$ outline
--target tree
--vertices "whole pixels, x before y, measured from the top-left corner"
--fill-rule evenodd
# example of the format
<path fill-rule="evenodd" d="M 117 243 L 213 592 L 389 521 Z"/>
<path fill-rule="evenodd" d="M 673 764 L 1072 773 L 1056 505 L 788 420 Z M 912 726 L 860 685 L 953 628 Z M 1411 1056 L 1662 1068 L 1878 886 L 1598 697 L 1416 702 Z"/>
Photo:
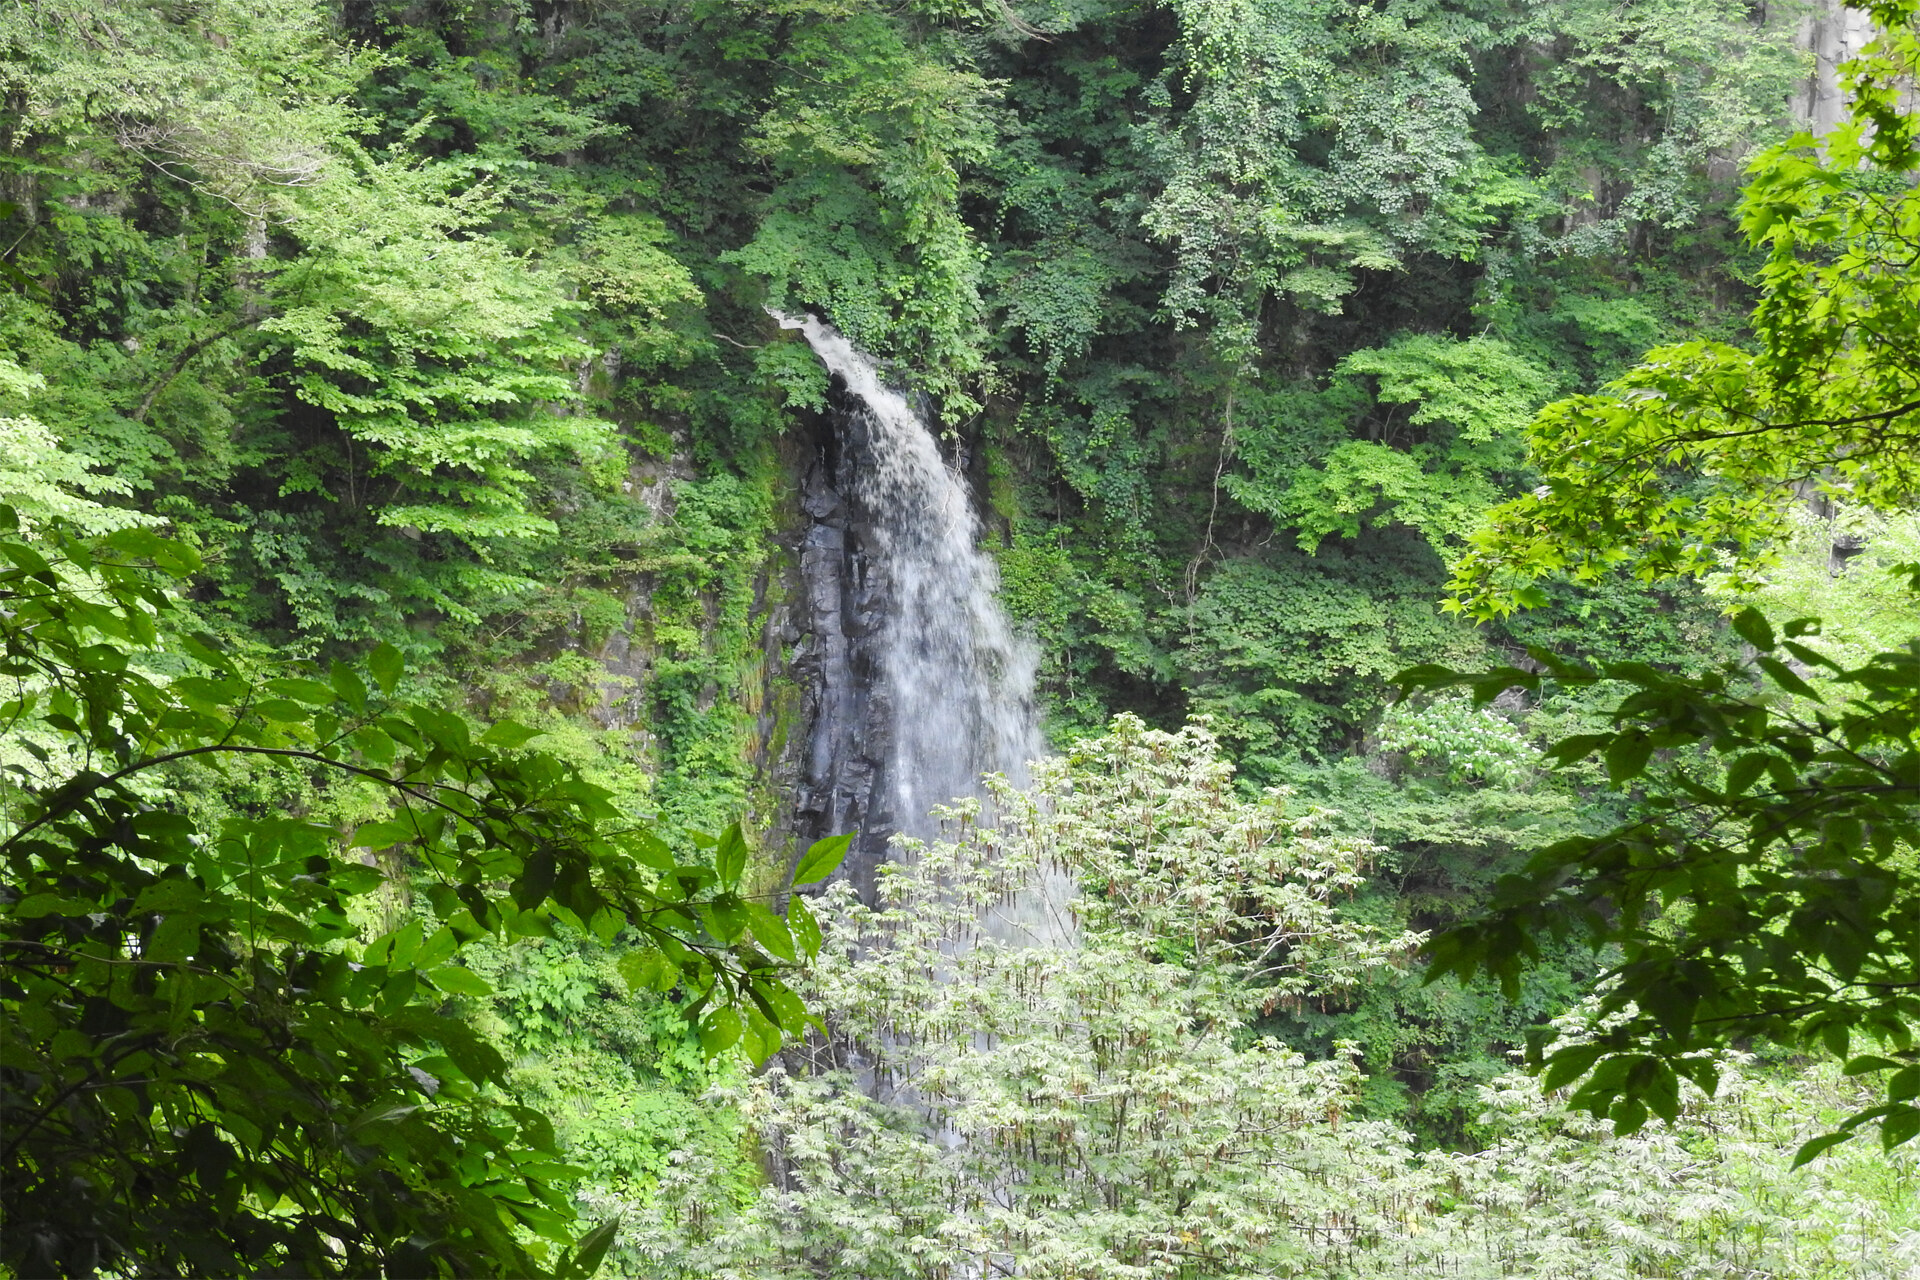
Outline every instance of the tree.
<path fill-rule="evenodd" d="M 325 676 L 261 672 L 206 640 L 180 634 L 167 580 L 193 571 L 194 556 L 148 529 L 126 528 L 89 543 L 52 522 L 26 538 L 10 508 L 0 507 L 0 716 L 9 750 L 0 762 L 0 1014 L 0 1260 L 17 1275 L 591 1275 L 612 1236 L 611 1223 L 574 1245 L 568 1183 L 547 1119 L 505 1093 L 507 1062 L 460 1017 L 458 1001 L 489 989 L 460 959 L 469 940 L 541 935 L 563 926 L 630 945 L 622 968 L 632 985 L 680 990 L 710 1053 L 742 1040 L 762 1058 L 805 1018 L 780 966 L 818 943 L 803 903 L 785 921 L 738 893 L 747 850 L 735 827 L 704 861 L 685 862 L 510 721 L 473 736 L 460 714 L 400 696 L 401 658 L 388 646 L 372 652 L 366 671 L 336 664 Z M 247 765 L 277 770 L 278 785 L 249 795 L 235 783 Z M 801 867 L 802 879 L 830 871 L 844 842 L 826 842 Z M 380 894 L 412 893 L 408 908 L 381 913 Z"/>
<path fill-rule="evenodd" d="M 1884 1101 L 1802 1148 L 1803 1159 L 1875 1120 L 1889 1148 L 1920 1133 L 1920 1043 L 1920 882 L 1912 858 L 1920 844 L 1920 642 L 1848 670 L 1805 642 L 1818 628 L 1804 620 L 1777 636 L 1760 612 L 1748 608 L 1734 619 L 1754 656 L 1700 676 L 1673 675 L 1637 662 L 1581 666 L 1536 649 L 1533 670 L 1503 668 L 1470 676 L 1421 668 L 1402 676 L 1409 688 L 1468 683 L 1487 700 L 1506 689 L 1582 688 L 1612 679 L 1632 690 L 1616 711 L 1614 731 L 1568 737 L 1548 752 L 1563 765 L 1599 754 L 1614 785 L 1649 788 L 1635 819 L 1611 830 L 1555 842 L 1498 884 L 1486 916 L 1433 942 L 1429 977 L 1491 971 L 1515 994 L 1524 963 L 1541 955 L 1540 940 L 1578 938 L 1617 957 L 1602 982 L 1594 1038 L 1542 1052 L 1549 1089 L 1585 1076 L 1573 1101 L 1634 1131 L 1652 1114 L 1674 1119 L 1684 1077 L 1711 1094 L 1721 1066 L 1712 1049 L 1756 1039 L 1823 1047 L 1845 1057 L 1861 1039 L 1880 1051 L 1852 1057 L 1849 1072 L 1887 1071 Z M 1647 777 L 1654 752 L 1687 752 L 1685 762 L 1656 780 Z M 1822 695 L 1794 667 L 1823 669 L 1837 691 Z"/>
<path fill-rule="evenodd" d="M 1902 506 L 1920 489 L 1920 192 L 1910 180 L 1920 160 L 1920 123 L 1904 99 L 1920 48 L 1909 0 L 1869 5 L 1883 34 L 1846 68 L 1854 116 L 1821 139 L 1800 134 L 1755 159 L 1741 203 L 1742 224 L 1752 245 L 1768 254 L 1752 319 L 1754 350 L 1706 340 L 1660 347 L 1603 392 L 1550 404 L 1530 427 L 1531 453 L 1545 483 L 1498 508 L 1455 569 L 1456 607 L 1483 619 L 1546 600 L 1538 580 L 1560 572 L 1588 582 L 1624 563 L 1646 578 L 1714 570 L 1728 553 L 1739 571 L 1758 572 L 1770 546 L 1788 533 L 1793 507 L 1814 493 L 1868 506 Z"/>
<path fill-rule="evenodd" d="M 1125 716 L 1065 758 L 1038 762 L 1032 790 L 993 785 L 993 817 L 983 821 L 973 801 L 948 812 L 947 839 L 903 842 L 873 909 L 835 885 L 825 899 L 822 954 L 803 991 L 831 1033 L 798 1046 L 742 1100 L 767 1133 L 774 1183 L 749 1214 L 729 1215 L 701 1182 L 681 1176 L 637 1214 L 636 1244 L 662 1258 L 661 1275 L 707 1275 L 747 1267 L 755 1274 L 909 1277 L 980 1273 L 1089 1277 L 1298 1274 L 1390 1216 L 1399 1136 L 1382 1124 L 1341 1123 L 1357 1080 L 1346 1054 L 1315 1061 L 1245 1028 L 1259 1007 L 1317 999 L 1405 956 L 1417 937 L 1386 934 L 1343 918 L 1337 901 L 1357 887 L 1365 840 L 1324 835 L 1319 814 L 1291 811 L 1278 793 L 1243 801 L 1211 735 L 1198 726 L 1166 734 Z"/>
<path fill-rule="evenodd" d="M 765 1073 L 721 1088 L 761 1137 L 774 1176 L 744 1196 L 722 1160 L 692 1141 L 666 1160 L 650 1195 L 620 1202 L 627 1275 L 927 1280 L 960 1274 L 1119 1280 L 1249 1277 L 1639 1277 L 1880 1274 L 1892 1264 L 1914 1205 L 1904 1188 L 1914 1154 L 1886 1169 L 1873 1152 L 1847 1151 L 1821 1169 L 1792 1176 L 1787 1152 L 1858 1091 L 1832 1069 L 1785 1081 L 1727 1053 L 1717 1095 L 1684 1085 L 1677 1125 L 1627 1137 L 1578 1114 L 1521 1072 L 1500 1071 L 1479 1094 L 1479 1149 L 1418 1151 L 1398 1126 L 1354 1114 L 1362 1080 L 1348 1046 L 1304 1054 L 1252 1029 L 1262 1007 L 1320 1005 L 1387 970 L 1417 938 L 1358 927 L 1346 902 L 1366 841 L 1330 834 L 1332 816 L 1274 796 L 1245 800 L 1210 734 L 1197 726 L 1165 734 L 1126 716 L 1064 758 L 1040 763 L 1032 792 L 997 787 L 993 816 L 950 810 L 947 838 L 909 847 L 876 911 L 830 890 L 821 958 L 804 993 L 837 1035 L 798 1046 Z M 1596 1033 L 1590 1008 L 1558 1020 L 1553 1032 L 1574 1045 Z M 1480 768 L 1512 766 L 1512 753 L 1478 752 Z M 1075 929 L 1051 928 L 1045 904 L 1070 913 Z M 1032 874 L 1044 867 L 1050 893 L 1034 895 Z"/>
<path fill-rule="evenodd" d="M 1920 878 L 1920 640 L 1847 666 L 1818 648 L 1819 621 L 1803 618 L 1776 629 L 1751 607 L 1733 618 L 1749 656 L 1694 677 L 1631 661 L 1583 665 L 1535 648 L 1529 665 L 1465 675 L 1427 666 L 1401 675 L 1405 691 L 1469 684 L 1482 701 L 1514 687 L 1537 692 L 1617 681 L 1627 689 L 1608 732 L 1573 735 L 1548 753 L 1563 765 L 1599 755 L 1613 784 L 1644 789 L 1638 815 L 1620 827 L 1552 844 L 1499 884 L 1487 916 L 1435 940 L 1429 977 L 1491 971 L 1511 989 L 1543 937 L 1580 937 L 1615 958 L 1600 991 L 1600 1030 L 1591 1040 L 1534 1051 L 1550 1087 L 1583 1078 L 1574 1100 L 1632 1132 L 1651 1114 L 1674 1119 L 1682 1077 L 1711 1091 L 1720 1063 L 1710 1049 L 1758 1038 L 1847 1054 L 1850 1073 L 1884 1072 L 1882 1099 L 1801 1148 L 1802 1161 L 1874 1121 L 1889 1149 L 1920 1133 Z M 1872 9 L 1883 33 L 1847 71 L 1856 116 L 1822 141 L 1802 135 L 1756 160 L 1742 209 L 1749 237 L 1769 250 L 1751 352 L 1712 342 L 1663 348 L 1603 393 L 1550 405 L 1532 427 L 1532 451 L 1547 483 L 1499 509 L 1458 570 L 1456 607 L 1487 617 L 1544 598 L 1538 580 L 1561 571 L 1586 580 L 1629 561 L 1643 577 L 1732 565 L 1737 575 L 1762 573 L 1770 547 L 1790 529 L 1793 505 L 1811 493 L 1887 509 L 1912 502 L 1920 479 L 1920 273 L 1914 269 L 1920 192 L 1912 183 L 1920 125 L 1902 97 L 1920 51 L 1914 4 L 1899 0 Z"/>

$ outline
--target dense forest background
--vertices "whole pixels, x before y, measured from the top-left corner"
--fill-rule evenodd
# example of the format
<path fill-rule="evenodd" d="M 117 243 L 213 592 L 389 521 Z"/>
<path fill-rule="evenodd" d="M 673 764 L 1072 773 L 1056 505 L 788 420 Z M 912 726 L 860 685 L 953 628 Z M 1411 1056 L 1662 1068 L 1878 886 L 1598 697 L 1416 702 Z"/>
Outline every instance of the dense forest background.
<path fill-rule="evenodd" d="M 1089 790 L 1147 740 L 1170 796 L 1211 795 L 1193 829 L 1258 829 L 1267 788 L 1287 788 L 1292 835 L 1340 918 L 1286 917 L 1325 948 L 1307 976 L 1253 978 L 1138 1036 L 1126 1077 L 1153 1108 L 1281 1117 L 1212 1137 L 1135 1133 L 1124 1113 L 1079 1120 L 1154 1165 L 1098 1169 L 1044 1151 L 1055 1113 L 953 1118 L 957 1134 L 1020 1133 L 990 1168 L 937 1170 L 892 1121 L 814 1087 L 841 1064 L 784 1058 L 770 1074 L 707 1052 L 674 997 L 623 977 L 621 945 L 579 930 L 478 950 L 459 1010 L 512 1066 L 504 1088 L 553 1117 L 588 1211 L 623 1215 L 605 1275 L 960 1275 L 1030 1256 L 1028 1274 L 1890 1275 L 1917 1237 L 1909 1159 L 1842 1153 L 1789 1178 L 1791 1150 L 1851 1096 L 1828 1064 L 1745 1060 L 1738 1089 L 1661 1135 L 1615 1140 L 1510 1072 L 1526 1027 L 1570 1016 L 1602 962 L 1580 947 L 1551 952 L 1511 1001 L 1490 982 L 1421 986 L 1410 937 L 1468 916 L 1528 852 L 1626 812 L 1599 769 L 1549 771 L 1541 744 L 1604 719 L 1606 688 L 1478 707 L 1448 697 L 1392 704 L 1393 674 L 1420 663 L 1483 664 L 1541 649 L 1692 672 L 1735 654 L 1731 580 L 1551 582 L 1539 606 L 1478 626 L 1442 609 L 1449 570 L 1489 508 L 1532 485 L 1524 429 L 1543 404 L 1602 385 L 1663 340 L 1743 337 L 1760 262 L 1732 215 L 1745 161 L 1829 109 L 1844 12 L 1721 0 L 1012 0 L 340 0 L 13 0 L 0 9 L 0 502 L 88 534 L 152 527 L 196 553 L 179 624 L 267 666 L 399 651 L 411 693 L 483 725 L 511 718 L 672 845 L 742 822 L 760 884 L 781 880 L 800 832 L 792 797 L 809 726 L 800 479 L 832 436 L 825 371 L 766 309 L 821 314 L 918 393 L 977 492 L 1008 611 L 1039 643 L 1046 729 Z M 1889 566 L 1916 556 L 1920 524 L 1821 504 L 1750 601 L 1778 619 L 1826 613 L 1829 643 L 1866 653 L 1914 630 Z M 808 1007 L 939 1038 L 941 987 L 904 991 L 831 946 Z M 366 800 L 266 766 L 230 773 L 190 804 L 351 820 Z M 977 974 L 979 1006 L 1101 1042 L 1093 1006 L 1037 1007 L 1015 973 Z M 1129 972 L 1109 936 L 1245 929 L 1151 915 L 1090 922 L 1084 989 Z M 827 930 L 888 928 L 940 955 L 904 915 L 828 895 Z M 977 1239 L 951 1227 L 1013 1183 L 1054 1188 Z M 1248 1139 L 1298 1186 L 1207 1181 Z M 1178 1001 L 1146 970 L 1118 984 L 1155 1009 Z M 430 910 L 397 887 L 368 929 Z M 1182 1039 L 1207 1018 L 1232 1027 L 1231 1046 Z M 1185 1083 L 1150 1076 L 1167 1062 L 1212 1063 Z M 1068 1212 L 1095 1185 L 1108 1217 Z M 966 830 L 938 856 L 972 867 Z"/>

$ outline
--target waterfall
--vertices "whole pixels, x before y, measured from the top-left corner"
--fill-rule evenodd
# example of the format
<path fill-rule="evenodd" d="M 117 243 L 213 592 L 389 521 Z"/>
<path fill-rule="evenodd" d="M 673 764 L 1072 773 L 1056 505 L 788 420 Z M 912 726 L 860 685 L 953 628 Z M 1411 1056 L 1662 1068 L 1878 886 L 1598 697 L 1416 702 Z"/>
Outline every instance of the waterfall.
<path fill-rule="evenodd" d="M 918 836 L 932 835 L 928 809 L 958 797 L 979 795 L 979 775 L 994 771 L 1022 781 L 1027 763 L 1044 748 L 1035 713 L 1034 682 L 1038 658 L 1037 647 L 1015 634 L 997 600 L 998 577 L 994 562 L 977 547 L 980 527 L 965 479 L 947 464 L 929 427 L 901 393 L 884 384 L 873 361 L 829 325 L 812 316 L 796 319 L 774 313 L 784 328 L 797 329 L 848 393 L 845 432 L 860 439 L 862 464 L 852 476 L 854 496 L 872 517 L 874 545 L 866 572 L 883 577 L 887 606 L 873 651 L 877 667 L 872 692 L 891 728 L 891 744 L 881 771 L 896 829 Z"/>
<path fill-rule="evenodd" d="M 867 714 L 859 718 L 882 740 L 868 806 L 845 809 L 830 801 L 820 811 L 830 825 L 844 814 L 864 827 L 846 874 L 862 894 L 873 893 L 878 864 L 894 854 L 883 842 L 894 833 L 929 839 L 939 834 L 929 810 L 960 797 L 981 797 L 980 775 L 995 772 L 1024 785 L 1028 763 L 1042 752 L 1034 692 L 1039 648 L 1015 633 L 999 604 L 997 566 L 978 546 L 980 525 L 965 477 L 943 457 L 934 434 L 906 397 L 883 381 L 873 360 L 821 319 L 775 314 L 782 327 L 798 330 L 845 391 L 833 397 L 841 465 L 833 469 L 859 511 L 859 536 L 848 538 L 844 530 L 822 539 L 816 553 L 836 549 L 850 602 L 820 607 L 837 618 L 842 639 L 863 632 L 852 645 L 866 662 L 843 650 L 830 665 L 842 683 L 863 672 Z M 1060 868 L 1042 867 L 1026 887 L 1009 894 L 979 921 L 982 935 L 1011 946 L 1073 944 L 1072 879 Z M 920 1110 L 940 1148 L 959 1146 L 959 1134 L 935 1119 L 915 1084 L 912 1048 L 880 1031 L 886 1063 L 850 1050 L 845 1061 L 863 1095 Z M 857 692 L 844 688 L 823 701 L 822 716 L 850 719 Z M 831 780 L 850 762 L 815 761 L 818 780 Z M 832 731 L 817 739 L 818 747 L 847 749 L 851 740 Z M 954 938 L 952 955 L 971 944 Z"/>

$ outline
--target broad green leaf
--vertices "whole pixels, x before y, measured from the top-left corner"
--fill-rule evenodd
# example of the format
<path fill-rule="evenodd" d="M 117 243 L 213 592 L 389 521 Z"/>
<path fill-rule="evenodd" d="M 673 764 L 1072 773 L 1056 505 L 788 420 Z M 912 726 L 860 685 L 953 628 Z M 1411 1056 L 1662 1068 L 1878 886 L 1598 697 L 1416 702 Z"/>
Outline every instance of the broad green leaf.
<path fill-rule="evenodd" d="M 1564 1086 L 1588 1071 L 1604 1051 L 1602 1046 L 1595 1044 L 1568 1046 L 1555 1053 L 1542 1074 L 1540 1086 L 1543 1091 L 1551 1092 Z"/>
<path fill-rule="evenodd" d="M 1920 1064 L 1902 1067 L 1887 1083 L 1886 1095 L 1890 1101 L 1906 1101 L 1920 1095 Z"/>
<path fill-rule="evenodd" d="M 1821 695 L 1797 673 L 1776 658 L 1760 656 L 1754 660 L 1777 684 L 1791 692 L 1815 701 L 1821 700 Z"/>
<path fill-rule="evenodd" d="M 794 885 L 810 884 L 823 880 L 832 874 L 845 858 L 853 838 L 850 833 L 825 838 L 814 843 L 798 861 L 792 881 Z"/>
<path fill-rule="evenodd" d="M 398 650 L 391 645 L 383 642 L 375 647 L 367 659 L 367 667 L 383 694 L 392 697 L 404 672 L 404 661 Z"/>
<path fill-rule="evenodd" d="M 308 678 L 283 677 L 267 681 L 267 688 L 274 693 L 310 707 L 325 707 L 333 705 L 337 697 L 335 689 L 331 684 Z"/>
<path fill-rule="evenodd" d="M 714 898 L 701 909 L 701 916 L 710 933 L 723 944 L 731 945 L 742 938 L 748 926 L 750 917 L 744 903 L 733 894 L 727 893 Z"/>
<path fill-rule="evenodd" d="M 1833 1147 L 1848 1140 L 1853 1134 L 1846 1132 L 1833 1132 L 1808 1140 L 1799 1147 L 1794 1157 L 1791 1167 L 1797 1170 Z"/>
<path fill-rule="evenodd" d="M 679 978 L 679 970 L 656 948 L 646 947 L 628 951 L 619 958 L 616 967 L 631 992 L 669 990 Z"/>
<path fill-rule="evenodd" d="M 1730 799 L 1744 794 L 1768 767 L 1769 756 L 1763 752 L 1750 752 L 1737 758 L 1728 768 L 1725 792 Z"/>
<path fill-rule="evenodd" d="M 1764 652 L 1773 650 L 1776 644 L 1774 633 L 1770 623 L 1758 609 L 1747 607 L 1737 612 L 1730 621 L 1734 630 L 1751 645 Z"/>
<path fill-rule="evenodd" d="M 470 969 L 458 964 L 444 964 L 430 971 L 428 975 L 434 986 L 447 993 L 481 999 L 489 997 L 493 994 L 493 988 L 488 982 Z"/>
<path fill-rule="evenodd" d="M 789 900 L 787 911 L 787 920 L 791 934 L 803 953 L 809 958 L 817 958 L 823 941 L 822 931 L 803 897 L 795 893 Z"/>
<path fill-rule="evenodd" d="M 699 1037 L 703 1051 L 709 1058 L 715 1057 L 738 1041 L 742 1030 L 741 1018 L 735 1010 L 727 1006 L 722 1006 L 709 1011 L 699 1025 Z"/>
<path fill-rule="evenodd" d="M 764 906 L 748 900 L 742 904 L 754 939 L 772 955 L 793 963 L 797 958 L 793 936 L 786 923 Z"/>
<path fill-rule="evenodd" d="M 728 826 L 721 836 L 715 849 L 714 864 L 719 883 L 722 888 L 736 887 L 747 862 L 747 849 L 738 822 Z"/>
<path fill-rule="evenodd" d="M 1893 1107 L 1880 1120 L 1881 1137 L 1883 1149 L 1888 1151 L 1911 1140 L 1920 1133 L 1920 1109 L 1904 1103 Z"/>
<path fill-rule="evenodd" d="M 544 731 L 536 729 L 508 720 L 501 720 L 489 727 L 479 740 L 480 745 L 499 750 L 514 750 L 543 735 Z"/>
<path fill-rule="evenodd" d="M 592 1280 L 618 1235 L 621 1218 L 617 1214 L 602 1222 L 580 1239 L 559 1273 L 567 1280 Z"/>
<path fill-rule="evenodd" d="M 1609 780 L 1618 786 L 1640 775 L 1644 770 L 1653 750 L 1652 740 L 1645 734 L 1637 730 L 1629 730 L 1617 736 L 1605 750 L 1604 757 Z"/>
<path fill-rule="evenodd" d="M 350 711 L 357 715 L 365 711 L 368 691 L 356 670 L 342 663 L 334 663 L 329 670 L 329 682 L 334 692 Z"/>

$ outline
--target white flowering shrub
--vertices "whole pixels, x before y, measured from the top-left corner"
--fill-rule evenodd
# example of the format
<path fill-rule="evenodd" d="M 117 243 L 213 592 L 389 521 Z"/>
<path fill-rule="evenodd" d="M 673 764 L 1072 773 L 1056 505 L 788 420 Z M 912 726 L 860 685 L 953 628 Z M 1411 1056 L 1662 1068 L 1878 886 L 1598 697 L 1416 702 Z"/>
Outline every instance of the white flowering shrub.
<path fill-rule="evenodd" d="M 1541 753 L 1516 725 L 1491 710 L 1475 707 L 1466 696 L 1441 697 L 1418 707 L 1399 702 L 1389 709 L 1380 727 L 1380 745 L 1383 750 L 1403 754 L 1411 760 L 1444 773 L 1451 782 L 1477 781 L 1507 787 L 1522 785 L 1542 767 Z"/>
<path fill-rule="evenodd" d="M 717 1095 L 759 1137 L 767 1183 L 745 1196 L 710 1152 L 681 1152 L 644 1204 L 604 1197 L 594 1208 L 625 1213 L 622 1253 L 646 1276 L 943 1280 L 998 1276 L 1094 1280 L 1464 1277 L 1893 1277 L 1913 1250 L 1910 1161 L 1868 1165 L 1852 1150 L 1790 1174 L 1791 1151 L 1847 1089 L 1831 1074 L 1788 1084 L 1730 1061 L 1717 1097 L 1691 1096 L 1679 1122 L 1622 1138 L 1513 1073 L 1486 1089 L 1483 1151 L 1418 1153 L 1394 1126 L 1350 1119 L 1359 1072 L 1347 1055 L 1316 1061 L 1248 1030 L 1252 1015 L 1281 1001 L 1317 1001 L 1410 954 L 1417 935 L 1381 936 L 1341 918 L 1340 899 L 1359 884 L 1366 843 L 1324 835 L 1315 814 L 1290 812 L 1282 795 L 1244 801 L 1204 729 L 1162 734 L 1123 717 L 1109 734 L 1037 766 L 1030 790 L 993 785 L 990 817 L 972 803 L 946 811 L 945 839 L 902 844 L 872 908 L 838 885 L 821 902 L 825 941 L 804 997 L 827 1032 Z"/>

